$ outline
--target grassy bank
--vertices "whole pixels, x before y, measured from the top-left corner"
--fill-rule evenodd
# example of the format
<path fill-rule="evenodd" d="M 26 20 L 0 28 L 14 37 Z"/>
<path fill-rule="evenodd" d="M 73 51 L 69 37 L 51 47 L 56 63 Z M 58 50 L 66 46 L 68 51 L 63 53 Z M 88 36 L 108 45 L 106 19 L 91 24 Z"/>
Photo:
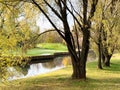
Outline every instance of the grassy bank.
<path fill-rule="evenodd" d="M 88 62 L 87 65 L 87 79 L 86 81 L 82 80 L 73 80 L 70 78 L 72 73 L 72 69 L 71 66 L 67 66 L 67 67 L 60 70 L 59 70 L 45 74 L 44 74 L 37 76 L 24 79 L 13 81 L 12 81 L 7 85 L 0 84 L 1 87 L 0 90 L 120 90 L 120 59 L 119 59 L 117 54 L 115 55 L 114 55 L 111 61 L 111 67 L 109 68 L 104 68 L 104 70 L 101 70 L 97 69 L 97 65 L 96 67 L 97 62 Z"/>
<path fill-rule="evenodd" d="M 63 52 L 67 51 L 67 47 L 65 45 L 58 43 L 40 43 L 42 44 L 38 44 L 36 47 L 36 48 L 29 49 L 27 52 L 27 55 L 32 56 L 33 56 L 36 55 L 34 56 L 39 55 L 50 54 L 54 54 L 56 52 Z"/>

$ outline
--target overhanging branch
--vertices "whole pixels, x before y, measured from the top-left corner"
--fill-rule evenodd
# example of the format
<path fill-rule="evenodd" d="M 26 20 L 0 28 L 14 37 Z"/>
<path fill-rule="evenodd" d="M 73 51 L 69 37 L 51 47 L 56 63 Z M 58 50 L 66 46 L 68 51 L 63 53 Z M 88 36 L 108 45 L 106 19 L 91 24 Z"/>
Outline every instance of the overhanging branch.
<path fill-rule="evenodd" d="M 39 4 L 34 0 L 32 0 L 34 5 L 38 7 L 38 8 L 45 16 L 52 25 L 62 38 L 66 41 L 65 37 L 56 26 L 53 22 L 45 12 Z"/>

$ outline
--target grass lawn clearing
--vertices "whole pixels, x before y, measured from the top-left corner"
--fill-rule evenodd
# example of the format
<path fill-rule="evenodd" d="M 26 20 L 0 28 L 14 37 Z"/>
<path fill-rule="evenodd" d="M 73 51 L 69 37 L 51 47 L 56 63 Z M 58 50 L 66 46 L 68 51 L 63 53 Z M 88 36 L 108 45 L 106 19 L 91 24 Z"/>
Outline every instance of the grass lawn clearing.
<path fill-rule="evenodd" d="M 30 56 L 44 55 L 50 55 L 55 53 L 56 52 L 66 52 L 67 51 L 67 47 L 65 45 L 57 43 L 42 43 L 40 44 L 39 44 L 35 47 L 37 48 L 34 48 L 27 50 L 27 55 Z"/>
<path fill-rule="evenodd" d="M 58 43 L 40 43 L 39 45 L 38 43 L 36 47 L 47 49 L 54 50 L 64 50 L 62 51 L 67 50 L 67 47 L 65 45 Z"/>

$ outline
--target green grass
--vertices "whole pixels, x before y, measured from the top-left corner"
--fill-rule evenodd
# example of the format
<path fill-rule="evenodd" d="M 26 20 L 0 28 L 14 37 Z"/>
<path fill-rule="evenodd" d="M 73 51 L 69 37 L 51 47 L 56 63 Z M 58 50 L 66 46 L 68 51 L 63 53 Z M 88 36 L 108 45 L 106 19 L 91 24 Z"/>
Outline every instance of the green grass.
<path fill-rule="evenodd" d="M 54 54 L 56 52 L 62 52 L 67 51 L 67 47 L 65 45 L 57 43 L 40 43 L 42 44 L 38 44 L 36 48 L 31 49 L 27 50 L 27 55 L 34 56 L 35 54 L 35 56 L 39 55 L 50 54 Z"/>
<path fill-rule="evenodd" d="M 96 61 L 92 62 L 88 62 L 87 65 L 87 79 L 86 81 L 82 80 L 72 80 L 71 78 L 72 70 L 71 66 L 67 66 L 67 67 L 60 70 L 59 70 L 45 74 L 40 75 L 24 79 L 16 80 L 17 81 L 12 81 L 7 85 L 0 84 L 1 88 L 1 90 L 120 90 L 120 59 L 119 59 L 117 54 L 115 55 L 114 55 L 111 61 L 111 67 L 109 68 L 105 67 L 104 70 L 99 70 L 96 65 L 97 63 Z"/>
<path fill-rule="evenodd" d="M 44 55 L 50 55 L 55 53 L 56 52 L 64 52 L 61 50 L 55 50 L 43 49 L 38 48 L 35 48 L 31 49 L 27 51 L 27 55 L 31 56 Z"/>
<path fill-rule="evenodd" d="M 67 50 L 67 47 L 65 45 L 58 43 L 40 43 L 42 44 L 38 44 L 37 47 L 44 48 L 45 49 L 58 50 Z"/>

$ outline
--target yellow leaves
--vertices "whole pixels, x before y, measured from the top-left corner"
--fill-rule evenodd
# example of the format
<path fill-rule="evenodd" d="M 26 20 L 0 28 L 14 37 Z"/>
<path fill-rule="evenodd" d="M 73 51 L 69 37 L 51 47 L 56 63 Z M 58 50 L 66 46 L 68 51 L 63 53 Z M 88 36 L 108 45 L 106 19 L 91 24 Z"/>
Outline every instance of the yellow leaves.
<path fill-rule="evenodd" d="M 0 12 L 1 14 L 0 23 L 1 26 L 2 22 L 1 20 L 4 19 L 3 26 L 4 27 L 0 27 L 0 71 L 4 71 L 2 72 L 6 73 L 6 68 L 7 68 L 16 64 L 17 66 L 17 64 L 22 65 L 26 65 L 24 64 L 28 61 L 24 62 L 22 61 L 25 54 L 25 50 L 26 52 L 30 45 L 29 41 L 30 43 L 31 38 L 33 38 L 32 34 L 33 36 L 32 30 L 36 29 L 36 16 L 38 12 L 35 12 L 35 8 L 32 7 L 32 4 L 24 3 L 25 4 L 21 3 L 19 5 L 19 1 L 21 0 L 0 0 Z M 1 3 L 2 2 L 7 3 L 6 5 Z M 22 16 L 22 19 L 20 20 L 17 19 L 21 18 Z M 8 2 L 3 2 L 6 1 Z M 7 5 L 9 6 L 6 6 Z M 2 11 L 4 12 L 1 12 Z M 26 60 L 26 57 L 25 58 Z"/>
<path fill-rule="evenodd" d="M 71 64 L 70 57 L 64 57 L 62 61 L 63 65 L 66 66 Z"/>
<path fill-rule="evenodd" d="M 17 41 L 15 37 L 10 37 L 8 41 L 9 43 L 9 45 L 11 48 L 16 46 L 17 42 Z M 12 41 L 12 42 L 11 43 L 11 41 Z"/>

